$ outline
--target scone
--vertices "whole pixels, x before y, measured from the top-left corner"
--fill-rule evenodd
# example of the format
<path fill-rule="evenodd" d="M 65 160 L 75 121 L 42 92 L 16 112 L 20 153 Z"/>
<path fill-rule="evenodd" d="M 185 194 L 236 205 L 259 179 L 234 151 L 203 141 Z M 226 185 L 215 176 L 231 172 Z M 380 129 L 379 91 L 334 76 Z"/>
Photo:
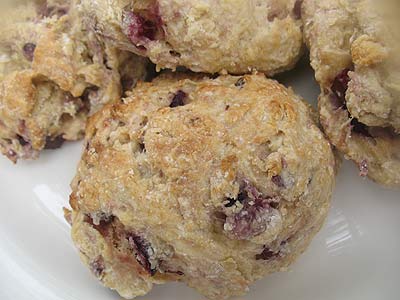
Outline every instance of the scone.
<path fill-rule="evenodd" d="M 132 79 L 142 78 L 145 74 L 146 60 L 129 53 L 124 53 L 98 40 L 95 34 L 83 27 L 77 11 L 70 7 L 68 1 L 25 1 L 19 5 L 2 11 L 0 21 L 1 28 L 0 39 L 0 151 L 15 163 L 18 159 L 35 159 L 43 148 L 58 148 L 64 140 L 75 140 L 83 137 L 87 116 L 96 111 L 104 104 L 119 99 L 122 93 L 120 73 L 121 63 L 130 58 L 130 67 L 134 64 L 136 68 L 129 72 Z M 124 73 L 128 73 L 129 69 L 123 68 Z"/>
<path fill-rule="evenodd" d="M 300 0 L 281 0 L 249 1 L 245 0 L 227 1 L 150 0 L 77 0 L 78 5 L 87 17 L 85 21 L 93 27 L 100 36 L 120 48 L 148 57 L 160 68 L 174 69 L 178 66 L 183 66 L 193 71 L 210 73 L 227 72 L 234 74 L 250 73 L 253 69 L 272 75 L 278 72 L 292 68 L 299 58 L 302 47 L 302 38 L 300 14 Z"/>
<path fill-rule="evenodd" d="M 303 13 L 305 37 L 310 50 L 311 63 L 316 72 L 316 78 L 320 85 L 322 91 L 319 101 L 319 109 L 321 122 L 330 140 L 345 156 L 359 165 L 360 175 L 369 177 L 377 182 L 390 187 L 400 187 L 400 56 L 400 40 L 399 5 L 397 1 L 349 0 L 305 0 L 303 4 Z"/>
<path fill-rule="evenodd" d="M 72 224 L 72 236 L 83 261 L 104 285 L 116 290 L 122 297 L 131 298 L 148 293 L 153 285 L 173 281 L 182 281 L 211 299 L 221 299 L 244 294 L 253 282 L 269 273 L 284 270 L 305 250 L 313 236 L 319 231 L 328 211 L 334 180 L 334 159 L 330 145 L 316 125 L 310 107 L 290 90 L 262 75 L 247 75 L 243 77 L 223 76 L 216 79 L 197 78 L 177 80 L 176 75 L 166 75 L 156 79 L 153 83 L 139 83 L 134 92 L 121 103 L 108 105 L 90 119 L 86 133 L 85 147 L 72 188 L 70 202 L 73 212 L 66 215 Z"/>

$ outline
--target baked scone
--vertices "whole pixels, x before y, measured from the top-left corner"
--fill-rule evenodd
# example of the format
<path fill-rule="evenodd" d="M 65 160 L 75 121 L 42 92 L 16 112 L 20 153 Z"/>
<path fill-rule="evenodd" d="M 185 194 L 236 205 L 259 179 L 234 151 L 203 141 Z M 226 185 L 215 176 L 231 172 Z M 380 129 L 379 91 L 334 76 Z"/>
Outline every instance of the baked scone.
<path fill-rule="evenodd" d="M 222 299 L 235 295 L 242 295 L 254 281 L 269 273 L 284 270 L 305 250 L 311 239 L 319 230 L 327 214 L 334 181 L 334 159 L 330 145 L 314 121 L 310 107 L 290 90 L 262 75 L 247 75 L 243 77 L 223 76 L 216 79 L 200 78 L 178 80 L 175 75 L 166 75 L 156 79 L 153 83 L 139 83 L 134 92 L 121 103 L 108 105 L 89 119 L 86 135 L 85 147 L 72 188 L 70 202 L 73 212 L 66 215 L 72 224 L 72 237 L 84 262 L 104 285 L 118 291 L 121 296 L 128 298 L 146 294 L 154 285 L 172 281 L 183 281 L 209 298 Z"/>
<path fill-rule="evenodd" d="M 83 137 L 87 116 L 96 111 L 104 104 L 119 99 L 121 95 L 120 64 L 129 57 L 134 62 L 136 67 L 130 74 L 132 79 L 144 78 L 146 60 L 130 53 L 125 53 L 101 42 L 93 32 L 83 27 L 77 12 L 70 7 L 68 1 L 26 1 L 15 7 L 2 11 L 0 41 L 0 151 L 14 162 L 21 158 L 26 159 L 36 158 L 42 148 L 58 148 L 64 140 L 75 140 Z"/>
<path fill-rule="evenodd" d="M 345 156 L 359 165 L 360 175 L 369 177 L 377 182 L 390 187 L 400 187 L 400 56 L 400 37 L 398 16 L 400 12 L 398 1 L 348 0 L 304 0 L 302 13 L 304 22 L 305 39 L 310 49 L 311 63 L 316 72 L 316 78 L 320 85 L 322 91 L 319 101 L 319 109 L 321 122 L 330 140 Z"/>
<path fill-rule="evenodd" d="M 160 68 L 174 69 L 178 66 L 183 66 L 196 72 L 214 73 L 227 71 L 232 74 L 248 73 L 255 69 L 271 75 L 293 67 L 299 58 L 302 47 L 302 38 L 300 14 L 300 0 L 281 0 L 249 1 L 245 0 L 227 1 L 150 0 L 77 0 L 78 5 L 87 17 L 87 21 L 96 31 L 101 36 L 118 47 L 148 57 Z"/>

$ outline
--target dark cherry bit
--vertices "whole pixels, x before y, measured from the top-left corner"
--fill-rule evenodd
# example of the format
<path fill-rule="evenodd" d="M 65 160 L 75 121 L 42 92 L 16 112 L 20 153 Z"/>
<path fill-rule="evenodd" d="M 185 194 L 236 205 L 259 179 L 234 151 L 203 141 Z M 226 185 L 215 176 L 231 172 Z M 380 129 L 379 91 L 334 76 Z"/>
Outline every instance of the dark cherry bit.
<path fill-rule="evenodd" d="M 274 175 L 276 176 L 272 176 L 271 181 L 277 186 L 281 188 L 284 188 L 285 186 L 283 179 L 280 175 Z"/>
<path fill-rule="evenodd" d="M 264 232 L 270 223 L 270 219 L 280 213 L 276 209 L 279 204 L 279 198 L 267 196 L 263 196 L 248 180 L 244 180 L 243 184 L 241 185 L 240 192 L 235 202 L 229 199 L 229 203 L 224 206 L 228 207 L 232 206 L 238 201 L 243 205 L 242 209 L 238 212 L 227 216 L 224 225 L 224 229 L 228 236 L 234 239 L 244 240 L 254 237 Z"/>
<path fill-rule="evenodd" d="M 174 95 L 170 104 L 171 109 L 172 108 L 185 105 L 184 99 L 185 100 L 187 96 L 187 95 L 184 91 L 180 90 L 178 90 Z"/>
<path fill-rule="evenodd" d="M 150 244 L 143 238 L 137 235 L 130 233 L 127 238 L 130 246 L 135 253 L 135 257 L 139 264 L 152 276 L 157 272 L 157 268 L 151 264 L 150 259 L 151 254 L 155 252 L 154 251 Z"/>
<path fill-rule="evenodd" d="M 261 253 L 256 255 L 255 258 L 257 260 L 270 260 L 270 259 L 278 257 L 280 253 L 278 250 L 278 252 L 274 252 L 272 251 L 268 248 L 264 248 L 264 249 Z"/>
<path fill-rule="evenodd" d="M 22 136 L 17 134 L 17 138 L 21 146 L 24 146 L 29 144 L 29 141 L 28 141 L 23 137 Z"/>
<path fill-rule="evenodd" d="M 30 61 L 33 61 L 34 55 L 34 53 L 36 46 L 34 43 L 26 43 L 23 47 L 23 53 L 26 59 Z"/>
<path fill-rule="evenodd" d="M 125 15 L 124 22 L 127 26 L 126 33 L 133 44 L 136 44 L 141 41 L 143 42 L 150 41 L 155 41 L 157 34 L 160 30 L 161 24 L 159 18 L 155 17 L 154 19 L 147 19 L 140 15 L 133 12 L 127 12 Z"/>
<path fill-rule="evenodd" d="M 146 151 L 146 147 L 144 143 L 143 142 L 139 142 L 138 145 L 140 152 L 145 153 Z"/>
<path fill-rule="evenodd" d="M 102 277 L 102 276 L 104 272 L 105 267 L 104 262 L 104 260 L 102 256 L 98 256 L 95 260 L 90 263 L 90 268 L 93 274 L 98 278 Z"/>
<path fill-rule="evenodd" d="M 348 83 L 350 82 L 350 78 L 348 74 L 352 69 L 345 69 L 338 74 L 335 78 L 331 87 L 333 93 L 331 96 L 331 102 L 336 109 L 340 109 L 347 110 L 346 102 L 345 95 L 346 97 L 346 92 L 348 88 Z M 360 122 L 356 118 L 352 118 L 350 123 L 352 132 L 368 137 L 372 137 L 368 130 L 368 126 Z M 350 111 L 348 112 L 350 119 L 351 117 Z"/>
<path fill-rule="evenodd" d="M 335 108 L 338 108 L 347 109 L 345 99 L 346 92 L 348 88 L 348 84 L 350 80 L 348 73 L 348 72 L 352 70 L 348 69 L 345 69 L 337 75 L 334 80 L 332 84 L 331 89 L 333 93 L 332 103 L 334 104 Z"/>
<path fill-rule="evenodd" d="M 61 147 L 65 141 L 65 140 L 62 135 L 58 135 L 60 136 L 54 137 L 54 138 L 49 136 L 46 138 L 45 149 L 49 149 L 52 150 L 57 149 Z"/>
<path fill-rule="evenodd" d="M 241 77 L 236 81 L 235 86 L 238 87 L 240 89 L 242 89 L 246 82 L 244 77 Z"/>
<path fill-rule="evenodd" d="M 247 196 L 247 195 L 243 190 L 241 191 L 240 191 L 237 197 L 238 198 L 227 198 L 227 199 L 229 202 L 224 206 L 228 208 L 231 207 L 236 204 L 236 202 L 243 204 L 243 203 Z"/>
<path fill-rule="evenodd" d="M 295 3 L 293 10 L 293 13 L 296 19 L 301 19 L 302 15 L 301 9 L 302 7 L 303 0 L 297 0 Z"/>
<path fill-rule="evenodd" d="M 179 52 L 172 50 L 169 51 L 169 52 L 171 56 L 177 57 L 181 57 L 181 54 Z"/>

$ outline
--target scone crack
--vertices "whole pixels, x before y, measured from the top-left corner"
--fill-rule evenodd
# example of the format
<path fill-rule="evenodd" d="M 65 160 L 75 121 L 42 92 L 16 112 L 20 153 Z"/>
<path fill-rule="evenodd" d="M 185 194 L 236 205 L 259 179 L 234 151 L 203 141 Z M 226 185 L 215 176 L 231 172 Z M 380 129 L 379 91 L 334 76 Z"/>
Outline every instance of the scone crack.
<path fill-rule="evenodd" d="M 143 268 L 150 273 L 152 277 L 157 271 L 158 265 L 158 261 L 152 259 L 155 255 L 154 250 L 148 242 L 138 235 L 131 233 L 128 236 L 128 240 L 130 247 L 131 245 L 132 250 L 135 254 L 136 259 Z"/>
<path fill-rule="evenodd" d="M 349 88 L 349 84 L 354 82 L 350 76 L 354 73 L 351 68 L 346 68 L 337 75 L 334 80 L 330 88 L 331 92 L 329 95 L 331 102 L 332 109 L 338 111 L 346 111 L 348 115 L 349 121 L 347 124 L 350 128 L 350 132 L 353 133 L 358 134 L 365 137 L 374 138 L 381 136 L 389 135 L 392 131 L 394 135 L 396 130 L 389 126 L 380 128 L 376 126 L 368 126 L 360 121 L 352 115 L 347 106 L 347 93 Z"/>
<path fill-rule="evenodd" d="M 94 213 L 86 214 L 85 218 L 85 222 L 89 224 L 102 235 L 106 241 L 124 253 L 130 253 L 127 255 L 132 255 L 143 270 L 151 276 L 154 276 L 158 270 L 159 262 L 154 249 L 149 242 L 140 235 L 124 228 L 124 226 L 118 218 L 113 215 L 107 214 L 103 212 Z M 105 263 L 103 258 L 98 257 L 90 263 L 91 268 L 93 273 L 98 277 L 102 275 L 105 268 Z"/>

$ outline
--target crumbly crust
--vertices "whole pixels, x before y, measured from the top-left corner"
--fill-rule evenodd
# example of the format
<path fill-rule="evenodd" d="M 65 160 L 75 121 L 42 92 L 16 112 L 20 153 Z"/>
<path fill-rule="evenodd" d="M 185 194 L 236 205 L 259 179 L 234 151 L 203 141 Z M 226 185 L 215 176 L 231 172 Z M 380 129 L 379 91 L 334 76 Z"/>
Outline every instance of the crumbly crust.
<path fill-rule="evenodd" d="M 302 253 L 321 226 L 327 214 L 334 182 L 335 160 L 330 146 L 314 121 L 310 107 L 290 90 L 262 75 L 247 75 L 243 77 L 223 76 L 216 79 L 203 78 L 199 74 L 185 80 L 184 75 L 166 74 L 159 77 L 151 83 L 140 83 L 122 103 L 108 105 L 90 119 L 87 127 L 84 152 L 72 185 L 70 201 L 73 212 L 67 216 L 72 223 L 72 237 L 85 263 L 104 285 L 118 291 L 122 297 L 129 298 L 146 294 L 153 285 L 173 281 L 183 281 L 209 298 L 222 299 L 235 295 L 242 295 L 254 281 L 269 273 L 284 270 Z"/>
<path fill-rule="evenodd" d="M 78 12 L 63 1 L 27 1 L 2 12 L 1 25 L 3 29 L 0 38 L 0 151 L 15 162 L 19 159 L 35 159 L 43 148 L 57 148 L 65 140 L 75 140 L 83 137 L 87 116 L 95 112 L 106 103 L 120 99 L 121 87 L 119 70 L 121 62 L 130 57 L 138 67 L 132 73 L 132 79 L 145 77 L 145 59 L 138 58 L 132 54 L 124 53 L 98 40 L 95 34 L 82 25 Z"/>
<path fill-rule="evenodd" d="M 252 1 L 238 0 L 226 2 L 222 1 L 152 0 L 131 1 L 127 0 L 78 0 L 78 6 L 86 13 L 88 23 L 92 24 L 98 34 L 118 47 L 148 57 L 160 68 L 169 68 L 174 70 L 177 66 L 185 66 L 193 71 L 210 73 L 227 72 L 234 74 L 250 73 L 254 69 L 271 75 L 292 68 L 299 58 L 302 48 L 302 39 L 299 0 L 284 0 Z"/>
<path fill-rule="evenodd" d="M 305 0 L 302 9 L 305 39 L 310 49 L 311 63 L 316 72 L 316 79 L 320 83 L 322 92 L 319 103 L 321 122 L 331 142 L 348 158 L 359 164 L 361 175 L 368 176 L 379 183 L 391 187 L 400 187 L 400 157 L 398 151 L 400 144 L 400 61 L 398 54 L 400 50 L 400 40 L 398 15 L 399 7 L 397 1 L 381 1 L 363 0 L 351 1 Z"/>

